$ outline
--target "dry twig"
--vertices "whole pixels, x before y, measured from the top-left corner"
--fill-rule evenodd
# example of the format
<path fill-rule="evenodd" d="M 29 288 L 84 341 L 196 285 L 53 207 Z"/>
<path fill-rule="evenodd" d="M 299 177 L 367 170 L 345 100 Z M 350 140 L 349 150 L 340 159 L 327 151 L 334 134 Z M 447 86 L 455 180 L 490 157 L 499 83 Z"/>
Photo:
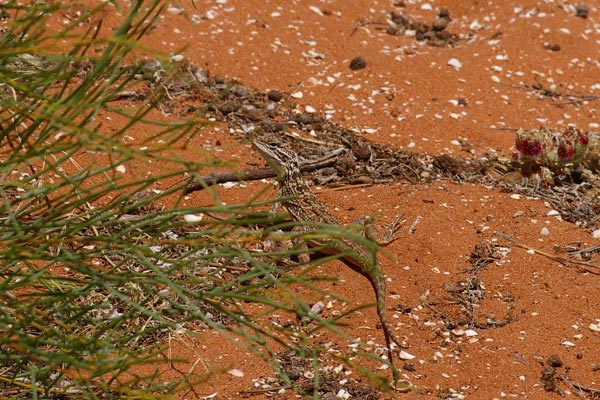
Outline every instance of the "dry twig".
<path fill-rule="evenodd" d="M 600 270 L 600 267 L 592 263 L 584 261 L 567 259 L 562 257 L 556 256 L 541 250 L 536 249 L 519 242 L 507 235 L 497 231 L 493 234 L 513 244 L 518 247 L 525 249 L 530 252 L 541 255 L 559 263 L 567 267 L 571 266 L 573 264 L 581 265 L 587 268 L 582 268 L 591 273 L 598 274 L 600 273 L 594 270 Z M 589 268 L 594 269 L 593 270 L 587 269 Z"/>

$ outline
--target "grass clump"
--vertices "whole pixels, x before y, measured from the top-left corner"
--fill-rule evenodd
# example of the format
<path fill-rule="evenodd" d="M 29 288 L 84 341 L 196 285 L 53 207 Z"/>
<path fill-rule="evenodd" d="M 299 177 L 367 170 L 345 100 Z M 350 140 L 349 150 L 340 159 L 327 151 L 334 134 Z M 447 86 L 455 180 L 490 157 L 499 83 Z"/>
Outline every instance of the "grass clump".
<path fill-rule="evenodd" d="M 282 238 L 277 229 L 290 227 L 277 215 L 262 211 L 270 206 L 253 198 L 247 204 L 225 206 L 214 192 L 211 206 L 187 206 L 183 193 L 198 171 L 217 161 L 191 161 L 181 156 L 191 137 L 207 123 L 197 118 L 169 122 L 159 121 L 152 116 L 162 96 L 169 96 L 169 85 L 143 85 L 144 81 L 158 77 L 168 80 L 179 71 L 168 61 L 138 44 L 159 16 L 165 4 L 158 0 L 121 4 L 115 1 L 90 8 L 74 3 L 7 1 L 0 5 L 0 330 L 0 393 L 17 398 L 45 398 L 126 396 L 157 397 L 179 390 L 181 382 L 164 382 L 157 367 L 154 373 L 144 374 L 136 367 L 165 361 L 163 344 L 169 336 L 190 329 L 214 329 L 233 338 L 243 338 L 245 346 L 278 368 L 273 345 L 309 355 L 304 334 L 284 326 L 265 322 L 274 311 L 303 316 L 307 308 L 289 287 L 297 284 L 318 292 L 306 274 L 289 274 L 285 267 L 289 256 L 306 250 L 271 251 L 264 245 L 273 237 Z M 101 16 L 106 7 L 118 7 L 123 17 L 115 30 L 104 29 Z M 139 94 L 135 107 L 125 107 L 117 100 Z M 144 169 L 149 162 L 161 165 L 160 171 L 150 174 Z M 103 124 L 105 118 L 119 118 L 108 130 Z M 143 139 L 131 139 L 132 130 L 144 131 Z M 194 78 L 187 75 L 186 85 L 194 85 Z M 217 212 L 223 219 L 207 218 Z M 335 326 L 320 319 L 320 325 Z M 154 58 L 144 62 L 142 55 Z"/>

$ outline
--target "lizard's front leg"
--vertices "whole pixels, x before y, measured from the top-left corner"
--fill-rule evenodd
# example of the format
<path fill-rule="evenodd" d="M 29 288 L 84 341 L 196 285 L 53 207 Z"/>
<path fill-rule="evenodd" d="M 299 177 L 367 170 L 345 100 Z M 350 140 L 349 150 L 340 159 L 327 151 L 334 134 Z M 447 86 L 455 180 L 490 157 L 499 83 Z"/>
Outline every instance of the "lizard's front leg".
<path fill-rule="evenodd" d="M 367 238 L 382 246 L 384 246 L 398 239 L 394 237 L 400 226 L 402 221 L 401 220 L 404 215 L 403 213 L 397 215 L 395 219 L 387 227 L 383 235 L 378 231 L 373 222 L 375 218 L 374 216 L 368 216 L 359 218 L 350 224 L 345 226 L 351 229 L 358 229 Z"/>

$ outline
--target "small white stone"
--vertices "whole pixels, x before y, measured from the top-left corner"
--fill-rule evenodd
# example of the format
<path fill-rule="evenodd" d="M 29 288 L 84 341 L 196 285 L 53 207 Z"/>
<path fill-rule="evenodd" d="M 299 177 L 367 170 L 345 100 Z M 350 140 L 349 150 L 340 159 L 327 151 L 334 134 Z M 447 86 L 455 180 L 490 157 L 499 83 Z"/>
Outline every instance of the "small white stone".
<path fill-rule="evenodd" d="M 238 182 L 226 182 L 221 184 L 220 185 L 220 186 L 226 189 L 229 189 L 238 186 Z"/>
<path fill-rule="evenodd" d="M 541 235 L 545 236 L 549 235 L 550 231 L 547 229 L 549 228 L 543 227 L 540 232 Z"/>
<path fill-rule="evenodd" d="M 473 337 L 478 335 L 478 332 L 472 329 L 468 329 L 464 331 L 466 337 Z"/>
<path fill-rule="evenodd" d="M 520 195 L 515 193 L 516 194 L 511 194 L 510 197 L 512 199 L 518 200 L 522 197 Z"/>
<path fill-rule="evenodd" d="M 484 27 L 476 18 L 474 21 L 473 20 L 469 26 L 469 27 L 471 30 L 476 31 L 483 29 Z"/>
<path fill-rule="evenodd" d="M 452 59 L 448 60 L 448 65 L 452 66 L 453 67 L 458 70 L 458 69 L 462 68 L 463 65 L 458 59 L 454 58 L 450 58 Z"/>
<path fill-rule="evenodd" d="M 400 359 L 407 360 L 411 360 L 413 359 L 417 357 L 403 350 L 401 350 L 399 356 Z"/>
<path fill-rule="evenodd" d="M 167 12 L 172 14 L 179 15 L 177 14 L 181 14 L 185 11 L 181 8 L 180 8 L 169 5 L 167 8 Z"/>
<path fill-rule="evenodd" d="M 299 99 L 303 98 L 303 92 L 301 91 L 297 91 L 293 93 L 290 96 L 294 98 Z"/>
<path fill-rule="evenodd" d="M 229 374 L 236 377 L 243 377 L 245 375 L 244 372 L 238 369 L 232 369 L 228 371 L 227 370 L 228 374 Z"/>
<path fill-rule="evenodd" d="M 125 166 L 121 164 L 122 165 L 117 166 L 116 169 L 117 172 L 125 174 L 124 173 L 126 172 L 126 168 Z"/>
<path fill-rule="evenodd" d="M 198 215 L 192 214 L 185 214 L 184 217 L 185 222 L 190 223 L 195 223 L 199 222 L 203 220 L 203 216 L 202 214 Z"/>
<path fill-rule="evenodd" d="M 575 343 L 574 343 L 570 341 L 566 340 L 561 343 L 561 344 L 567 347 L 575 347 Z"/>
<path fill-rule="evenodd" d="M 315 13 L 321 16 L 323 16 L 324 15 L 320 8 L 316 6 L 311 5 L 310 7 L 309 5 L 309 9 Z"/>
<path fill-rule="evenodd" d="M 560 212 L 556 210 L 552 209 L 553 210 L 548 211 L 547 216 L 553 216 L 560 215 Z"/>
<path fill-rule="evenodd" d="M 600 324 L 598 324 L 590 323 L 589 328 L 591 331 L 596 332 L 600 332 Z"/>
<path fill-rule="evenodd" d="M 600 238 L 600 229 L 597 229 L 593 231 L 591 235 L 592 235 L 593 238 Z"/>
<path fill-rule="evenodd" d="M 308 113 L 315 113 L 317 110 L 313 107 L 309 105 L 308 105 L 305 107 L 305 111 Z"/>

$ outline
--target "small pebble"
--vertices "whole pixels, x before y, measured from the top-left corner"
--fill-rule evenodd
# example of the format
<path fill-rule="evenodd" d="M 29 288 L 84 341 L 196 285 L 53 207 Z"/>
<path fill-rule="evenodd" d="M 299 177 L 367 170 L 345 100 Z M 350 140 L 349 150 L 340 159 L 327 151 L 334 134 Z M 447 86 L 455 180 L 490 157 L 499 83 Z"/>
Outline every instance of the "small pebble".
<path fill-rule="evenodd" d="M 241 85 L 236 85 L 232 90 L 232 92 L 235 96 L 240 97 L 247 97 L 249 94 L 249 90 L 245 87 Z"/>
<path fill-rule="evenodd" d="M 355 58 L 350 62 L 349 67 L 350 69 L 355 71 L 357 70 L 364 69 L 366 66 L 366 62 L 361 56 Z"/>
<path fill-rule="evenodd" d="M 277 90 L 270 90 L 267 95 L 269 99 L 270 100 L 274 102 L 279 102 L 283 97 L 283 93 Z"/>
<path fill-rule="evenodd" d="M 437 31 L 440 31 L 445 29 L 450 21 L 449 20 L 448 18 L 442 17 L 436 17 L 433 22 L 432 25 L 433 29 Z"/>
<path fill-rule="evenodd" d="M 589 11 L 589 6 L 588 6 L 584 4 L 580 4 L 576 6 L 576 16 L 581 18 L 586 19 L 588 15 Z"/>

